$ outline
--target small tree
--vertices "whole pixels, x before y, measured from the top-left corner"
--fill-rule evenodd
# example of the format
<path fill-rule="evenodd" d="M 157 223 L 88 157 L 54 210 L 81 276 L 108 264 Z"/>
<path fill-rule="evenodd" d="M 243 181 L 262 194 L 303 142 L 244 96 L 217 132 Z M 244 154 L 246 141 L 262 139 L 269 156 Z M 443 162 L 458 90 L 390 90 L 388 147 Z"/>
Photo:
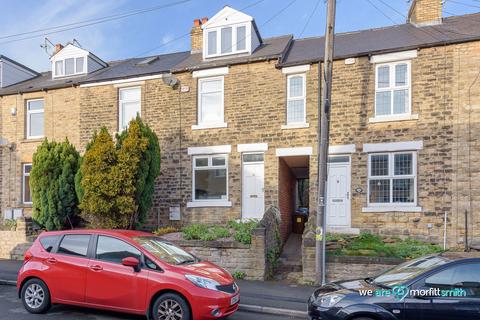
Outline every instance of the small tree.
<path fill-rule="evenodd" d="M 114 228 L 134 228 L 137 217 L 138 205 L 136 200 L 137 188 L 137 176 L 144 154 L 148 146 L 148 139 L 143 136 L 138 122 L 132 121 L 121 143 L 115 147 L 113 140 L 106 128 L 102 128 L 99 133 L 94 135 L 92 142 L 87 148 L 81 164 L 81 171 L 77 176 L 77 192 L 81 198 L 80 207 L 82 211 L 82 216 L 95 227 Z"/>
<path fill-rule="evenodd" d="M 160 173 L 161 161 L 160 147 L 157 136 L 149 126 L 144 123 L 138 115 L 132 122 L 136 122 L 140 129 L 141 135 L 149 141 L 146 148 L 142 153 L 141 161 L 140 161 L 136 175 L 136 185 L 135 199 L 138 209 L 136 220 L 137 224 L 141 224 L 145 222 L 148 212 L 152 206 L 153 200 L 152 202 L 155 186 L 155 180 Z M 128 131 L 124 130 L 118 137 L 117 144 L 117 149 L 121 147 L 128 135 Z"/>
<path fill-rule="evenodd" d="M 32 170 L 30 174 L 30 184 L 32 192 L 33 210 L 33 217 L 37 222 L 48 230 L 59 230 L 68 226 L 73 228 L 73 222 L 78 212 L 78 202 L 75 190 L 75 176 L 79 167 L 79 154 L 75 148 L 67 139 L 63 143 L 54 142 L 50 142 L 46 139 L 37 149 L 33 156 Z"/>

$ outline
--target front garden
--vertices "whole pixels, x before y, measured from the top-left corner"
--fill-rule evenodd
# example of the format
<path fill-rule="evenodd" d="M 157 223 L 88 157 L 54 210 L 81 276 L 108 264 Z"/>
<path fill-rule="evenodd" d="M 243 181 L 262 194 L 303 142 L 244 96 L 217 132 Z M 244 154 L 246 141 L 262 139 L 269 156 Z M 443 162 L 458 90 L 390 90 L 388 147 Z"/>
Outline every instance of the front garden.
<path fill-rule="evenodd" d="M 443 250 L 440 246 L 410 238 L 401 239 L 397 237 L 383 237 L 369 233 L 362 233 L 359 235 L 353 235 L 331 234 L 327 234 L 327 254 L 338 256 L 358 256 L 381 257 L 388 257 L 404 259 L 411 259 L 430 254 L 442 252 Z"/>

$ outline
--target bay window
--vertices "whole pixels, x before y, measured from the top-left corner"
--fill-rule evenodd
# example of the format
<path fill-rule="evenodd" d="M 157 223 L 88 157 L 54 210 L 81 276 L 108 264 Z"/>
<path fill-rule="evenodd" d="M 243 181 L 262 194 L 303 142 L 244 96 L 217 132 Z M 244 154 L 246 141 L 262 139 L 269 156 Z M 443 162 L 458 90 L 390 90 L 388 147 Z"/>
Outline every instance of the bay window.
<path fill-rule="evenodd" d="M 369 154 L 368 177 L 368 206 L 393 206 L 397 205 L 406 206 L 415 206 L 417 201 L 416 188 L 416 177 L 417 173 L 416 162 L 416 152 L 397 152 L 395 153 L 389 153 Z"/>

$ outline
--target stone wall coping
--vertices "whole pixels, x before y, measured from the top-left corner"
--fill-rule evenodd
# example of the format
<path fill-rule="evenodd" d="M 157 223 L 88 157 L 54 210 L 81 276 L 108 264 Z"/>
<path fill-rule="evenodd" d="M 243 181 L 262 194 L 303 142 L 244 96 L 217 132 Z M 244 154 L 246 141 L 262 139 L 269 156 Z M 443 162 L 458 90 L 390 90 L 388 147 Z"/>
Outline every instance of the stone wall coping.
<path fill-rule="evenodd" d="M 194 247 L 217 248 L 221 248 L 244 249 L 249 249 L 250 245 L 243 244 L 233 240 L 225 240 L 227 241 L 221 240 L 206 241 L 200 240 L 168 240 L 171 242 L 181 247 Z"/>
<path fill-rule="evenodd" d="M 335 256 L 327 255 L 326 260 L 327 263 L 337 263 L 360 264 L 375 264 L 396 265 L 405 262 L 406 260 L 400 258 L 390 257 L 381 257 L 359 256 Z"/>

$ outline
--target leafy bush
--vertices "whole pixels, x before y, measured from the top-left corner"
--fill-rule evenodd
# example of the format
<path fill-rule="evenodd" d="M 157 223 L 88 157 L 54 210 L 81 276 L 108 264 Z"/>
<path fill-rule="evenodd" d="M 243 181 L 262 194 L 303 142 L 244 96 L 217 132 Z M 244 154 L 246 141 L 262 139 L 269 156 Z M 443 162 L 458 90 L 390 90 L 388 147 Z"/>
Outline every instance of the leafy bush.
<path fill-rule="evenodd" d="M 171 226 L 167 226 L 167 227 L 158 228 L 157 230 L 153 231 L 153 234 L 160 236 L 171 233 L 179 232 L 179 229 L 175 227 Z"/>
<path fill-rule="evenodd" d="M 12 230 L 12 231 L 16 229 L 17 225 L 17 223 L 15 219 L 5 219 L 3 222 L 4 227 L 5 225 L 6 230 Z"/>
<path fill-rule="evenodd" d="M 235 231 L 233 235 L 235 240 L 241 243 L 246 244 L 251 244 L 251 234 L 254 229 L 258 227 L 259 223 L 257 220 L 248 220 L 250 221 L 242 222 L 232 221 L 228 222 L 227 226 Z"/>
<path fill-rule="evenodd" d="M 99 133 L 95 134 L 91 142 L 87 145 L 87 149 L 81 163 L 80 170 L 76 177 L 76 190 L 79 198 L 83 217 L 93 226 L 107 228 L 126 228 L 133 229 L 144 222 L 147 214 L 152 205 L 152 197 L 154 192 L 155 178 L 160 174 L 160 150 L 157 137 L 150 128 L 138 117 L 129 123 L 129 127 L 118 136 L 116 146 L 106 128 L 102 128 Z"/>
<path fill-rule="evenodd" d="M 183 238 L 187 240 L 196 240 L 211 241 L 223 238 L 227 238 L 230 237 L 230 231 L 224 227 L 216 226 L 210 226 L 202 224 L 192 224 L 182 229 L 183 234 Z"/>
<path fill-rule="evenodd" d="M 232 274 L 233 278 L 240 280 L 242 280 L 246 277 L 246 273 L 242 271 L 234 271 Z"/>
<path fill-rule="evenodd" d="M 442 252 L 442 247 L 410 238 L 402 240 L 398 238 L 390 238 L 387 242 L 382 237 L 368 233 L 362 233 L 358 236 L 347 240 L 348 236 L 339 236 L 333 240 L 336 241 L 345 241 L 346 245 L 339 249 L 334 250 L 332 253 L 338 255 L 361 256 L 369 256 L 392 257 L 407 259 L 419 257 L 425 255 Z"/>
<path fill-rule="evenodd" d="M 36 222 L 48 230 L 60 230 L 66 227 L 73 227 L 74 221 L 78 213 L 78 199 L 75 190 L 75 176 L 79 167 L 79 154 L 73 145 L 67 140 L 61 143 L 55 142 L 49 142 L 46 138 L 43 143 L 38 147 L 33 156 L 32 169 L 30 175 L 30 184 L 32 192 L 33 212 L 33 217 Z"/>
<path fill-rule="evenodd" d="M 137 224 L 143 224 L 152 205 L 153 201 L 152 202 L 155 186 L 155 180 L 160 173 L 161 161 L 160 147 L 159 145 L 158 138 L 151 128 L 143 122 L 139 116 L 134 120 L 131 120 L 139 126 L 141 136 L 148 141 L 146 149 L 142 151 L 140 160 L 136 174 L 135 190 L 135 201 L 138 207 L 138 212 L 136 218 Z M 118 136 L 117 143 L 117 149 L 120 149 L 128 137 L 129 131 L 125 130 Z"/>

